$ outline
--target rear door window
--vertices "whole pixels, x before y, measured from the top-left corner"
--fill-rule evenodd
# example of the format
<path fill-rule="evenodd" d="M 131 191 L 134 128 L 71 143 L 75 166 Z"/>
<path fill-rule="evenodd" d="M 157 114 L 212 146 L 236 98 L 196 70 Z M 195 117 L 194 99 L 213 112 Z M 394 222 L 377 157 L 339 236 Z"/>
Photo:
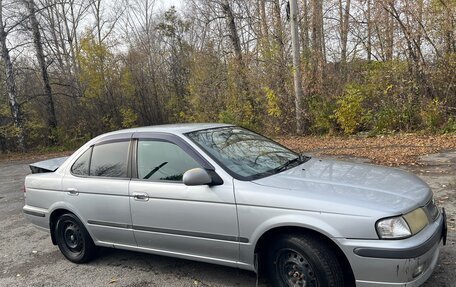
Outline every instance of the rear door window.
<path fill-rule="evenodd" d="M 114 142 L 97 145 L 93 147 L 92 157 L 90 167 L 90 176 L 111 177 L 127 178 L 127 168 L 129 145 L 129 141 L 123 141 L 121 142 Z"/>

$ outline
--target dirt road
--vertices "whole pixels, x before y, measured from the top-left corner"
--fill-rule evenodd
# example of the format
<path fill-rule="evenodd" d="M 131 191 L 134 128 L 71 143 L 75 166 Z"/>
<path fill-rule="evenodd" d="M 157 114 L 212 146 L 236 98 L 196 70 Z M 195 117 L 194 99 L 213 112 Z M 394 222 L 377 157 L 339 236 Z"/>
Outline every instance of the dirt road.
<path fill-rule="evenodd" d="M 22 209 L 24 200 L 22 190 L 24 176 L 29 173 L 27 161 L 15 161 L 11 162 L 0 162 L 0 286 L 256 286 L 255 274 L 234 269 L 195 262 L 139 253 L 108 249 L 103 249 L 100 256 L 94 261 L 85 265 L 75 265 L 64 259 L 56 246 L 52 245 L 48 234 L 34 227 L 23 218 Z M 425 286 L 456 286 L 456 250 L 455 246 L 456 236 L 455 224 L 456 214 L 456 151 L 421 157 L 422 166 L 404 167 L 420 176 L 431 186 L 440 205 L 447 209 L 449 228 L 448 245 L 442 249 L 440 263 L 436 270 Z"/>

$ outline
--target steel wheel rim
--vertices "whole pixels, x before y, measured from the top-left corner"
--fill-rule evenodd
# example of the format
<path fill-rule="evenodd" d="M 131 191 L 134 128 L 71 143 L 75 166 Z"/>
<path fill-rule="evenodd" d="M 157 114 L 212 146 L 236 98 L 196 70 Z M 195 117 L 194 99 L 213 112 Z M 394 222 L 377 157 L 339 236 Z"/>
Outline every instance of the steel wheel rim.
<path fill-rule="evenodd" d="M 294 250 L 290 249 L 283 249 L 278 252 L 276 265 L 277 271 L 279 275 L 281 280 L 286 286 L 295 287 L 318 287 L 318 282 L 313 269 L 306 258 L 300 253 Z"/>
<path fill-rule="evenodd" d="M 84 247 L 82 234 L 78 225 L 71 221 L 66 221 L 63 223 L 62 234 L 62 238 L 64 243 L 65 249 L 66 249 L 70 252 L 75 253 L 81 253 L 83 250 L 83 245 Z"/>

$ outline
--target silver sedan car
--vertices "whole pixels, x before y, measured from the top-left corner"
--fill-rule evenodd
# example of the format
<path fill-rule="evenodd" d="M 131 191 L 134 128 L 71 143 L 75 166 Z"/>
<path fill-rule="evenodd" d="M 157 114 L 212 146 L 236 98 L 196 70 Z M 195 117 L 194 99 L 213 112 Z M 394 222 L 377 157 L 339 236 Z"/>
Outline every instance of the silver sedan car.
<path fill-rule="evenodd" d="M 273 286 L 419 286 L 428 279 L 437 264 L 440 244 L 446 240 L 446 213 L 435 206 L 430 187 L 416 176 L 397 169 L 309 157 L 298 154 L 263 136 L 237 126 L 222 124 L 180 124 L 148 127 L 117 131 L 99 136 L 88 142 L 68 158 L 52 160 L 31 164 L 32 174 L 25 178 L 26 201 L 23 211 L 31 222 L 49 232 L 52 240 L 68 260 L 77 263 L 87 262 L 95 256 L 99 246 L 146 252 L 213 263 L 249 270 L 268 276 Z"/>

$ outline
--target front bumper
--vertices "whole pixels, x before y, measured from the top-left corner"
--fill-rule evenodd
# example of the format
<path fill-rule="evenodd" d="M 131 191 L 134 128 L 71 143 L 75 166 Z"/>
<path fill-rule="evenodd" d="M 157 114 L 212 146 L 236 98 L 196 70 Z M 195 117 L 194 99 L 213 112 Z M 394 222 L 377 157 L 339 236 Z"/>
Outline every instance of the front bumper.
<path fill-rule="evenodd" d="M 343 250 L 347 257 L 351 265 L 356 281 L 356 286 L 419 286 L 425 282 L 430 276 L 437 265 L 439 254 L 440 242 L 445 243 L 447 230 L 446 227 L 446 215 L 443 209 L 442 213 L 436 221 L 414 236 L 403 240 L 366 240 L 344 239 L 339 240 L 339 245 Z"/>

